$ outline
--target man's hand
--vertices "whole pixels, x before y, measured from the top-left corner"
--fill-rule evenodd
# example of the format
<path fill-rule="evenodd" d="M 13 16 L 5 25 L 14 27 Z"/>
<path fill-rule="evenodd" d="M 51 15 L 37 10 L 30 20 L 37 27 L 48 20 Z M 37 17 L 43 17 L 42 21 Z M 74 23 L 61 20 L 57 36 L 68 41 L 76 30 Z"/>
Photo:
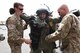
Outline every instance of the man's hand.
<path fill-rule="evenodd" d="M 33 42 L 29 39 L 21 38 L 21 40 L 22 40 L 27 44 L 31 44 Z"/>
<path fill-rule="evenodd" d="M 49 41 L 50 38 L 51 40 L 52 36 L 51 34 L 49 35 L 44 39 L 47 41 Z"/>
<path fill-rule="evenodd" d="M 49 42 L 53 42 L 53 39 L 55 35 L 53 32 L 52 34 L 50 34 L 47 36 L 46 36 L 45 40 Z"/>

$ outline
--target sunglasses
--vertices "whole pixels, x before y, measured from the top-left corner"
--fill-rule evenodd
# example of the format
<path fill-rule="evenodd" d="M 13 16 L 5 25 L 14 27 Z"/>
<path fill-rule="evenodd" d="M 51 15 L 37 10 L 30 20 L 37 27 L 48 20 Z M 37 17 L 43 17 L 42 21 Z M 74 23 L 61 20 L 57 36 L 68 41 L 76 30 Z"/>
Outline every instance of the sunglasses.
<path fill-rule="evenodd" d="M 21 11 L 23 11 L 23 9 L 19 8 L 17 8 Z"/>

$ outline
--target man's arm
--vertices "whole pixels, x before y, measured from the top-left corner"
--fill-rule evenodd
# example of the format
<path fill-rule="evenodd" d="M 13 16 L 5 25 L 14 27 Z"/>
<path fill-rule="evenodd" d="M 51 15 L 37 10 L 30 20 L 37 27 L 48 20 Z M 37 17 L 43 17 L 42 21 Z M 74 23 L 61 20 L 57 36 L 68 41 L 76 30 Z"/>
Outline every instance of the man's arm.
<path fill-rule="evenodd" d="M 9 17 L 6 22 L 6 26 L 8 30 L 13 31 L 14 31 L 15 27 L 16 29 L 15 22 L 11 17 Z"/>
<path fill-rule="evenodd" d="M 65 38 L 68 34 L 71 27 L 71 23 L 72 19 L 71 16 L 65 16 L 61 23 L 59 25 L 58 29 L 53 33 L 49 35 L 45 38 L 47 41 L 51 42 Z"/>

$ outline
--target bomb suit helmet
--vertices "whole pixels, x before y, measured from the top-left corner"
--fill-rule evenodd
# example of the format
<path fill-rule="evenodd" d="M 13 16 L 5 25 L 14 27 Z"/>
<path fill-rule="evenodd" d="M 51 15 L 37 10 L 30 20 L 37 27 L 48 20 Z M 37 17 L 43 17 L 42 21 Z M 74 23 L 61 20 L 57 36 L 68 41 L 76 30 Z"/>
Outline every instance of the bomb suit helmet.
<path fill-rule="evenodd" d="M 38 16 L 43 13 L 44 13 L 48 16 L 49 16 L 49 12 L 45 9 L 38 9 L 36 12 L 37 16 Z"/>
<path fill-rule="evenodd" d="M 41 4 L 37 9 L 36 13 L 38 16 L 42 13 L 46 13 L 47 16 L 50 16 L 52 14 L 52 10 L 51 12 L 49 6 L 45 5 L 47 4 Z"/>

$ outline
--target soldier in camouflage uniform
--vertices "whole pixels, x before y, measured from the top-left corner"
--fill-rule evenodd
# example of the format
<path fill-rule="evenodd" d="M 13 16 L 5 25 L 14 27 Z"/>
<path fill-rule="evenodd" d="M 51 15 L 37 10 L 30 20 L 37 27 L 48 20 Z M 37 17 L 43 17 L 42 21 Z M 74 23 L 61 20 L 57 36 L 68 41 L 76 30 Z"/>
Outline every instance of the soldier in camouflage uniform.
<path fill-rule="evenodd" d="M 68 13 L 69 13 L 69 11 L 68 7 L 64 4 L 57 9 L 59 10 L 57 10 L 61 18 L 62 18 Z M 64 40 L 59 40 L 59 46 L 61 50 L 62 52 L 63 50 L 67 45 L 68 43 L 68 40 L 66 39 L 62 39 Z M 61 20 L 62 20 L 63 19 L 61 19 Z M 59 25 L 59 24 L 58 23 L 58 25 Z M 58 27 L 57 26 L 57 28 L 58 28 Z"/>
<path fill-rule="evenodd" d="M 21 14 L 22 19 L 26 21 L 26 23 L 30 25 L 31 30 L 29 31 L 31 31 L 29 35 L 30 35 L 30 39 L 32 40 L 31 49 L 31 53 L 41 53 L 41 51 L 44 53 L 54 53 L 53 50 L 53 43 L 49 43 L 45 41 L 46 34 L 47 36 L 50 32 L 51 27 L 50 29 L 51 25 L 50 27 L 48 23 L 50 22 L 46 22 L 52 20 L 50 19 L 51 20 L 46 20 L 49 16 L 49 12 L 45 9 L 40 9 L 36 11 L 37 15 L 38 16 L 26 16 L 26 17 L 22 15 Z M 54 42 L 54 47 L 56 47 L 55 44 Z M 53 29 L 53 31 L 54 31 L 54 30 Z M 25 41 L 26 43 L 26 40 Z"/>
<path fill-rule="evenodd" d="M 73 14 L 71 13 L 69 13 L 65 15 L 62 20 L 60 24 L 59 25 L 58 29 L 56 31 L 45 38 L 48 42 L 52 42 L 58 40 L 64 40 L 63 44 L 66 45 L 64 44 L 67 39 L 69 41 L 66 43 L 68 43 L 65 48 L 64 47 L 63 53 L 80 53 L 80 32 L 79 27 L 80 29 L 79 23 L 80 25 L 78 18 L 79 17 L 77 17 Z M 63 45 L 62 44 L 62 46 L 63 46 Z"/>
<path fill-rule="evenodd" d="M 21 53 L 21 46 L 23 42 L 23 32 L 24 28 L 22 20 L 20 17 L 21 13 L 22 15 L 23 9 L 23 4 L 19 3 L 15 2 L 17 3 L 14 3 L 14 9 L 15 11 L 13 15 L 8 18 L 6 22 L 6 26 L 8 30 L 8 43 L 11 49 L 11 53 Z"/>

